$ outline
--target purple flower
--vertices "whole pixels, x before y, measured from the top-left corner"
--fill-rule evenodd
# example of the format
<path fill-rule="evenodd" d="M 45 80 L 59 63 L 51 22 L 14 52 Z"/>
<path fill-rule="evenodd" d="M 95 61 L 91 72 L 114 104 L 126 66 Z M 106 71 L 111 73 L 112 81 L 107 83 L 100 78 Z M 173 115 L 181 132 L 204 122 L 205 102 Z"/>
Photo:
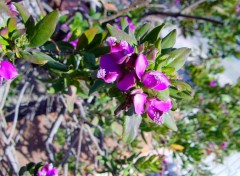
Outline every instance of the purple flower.
<path fill-rule="evenodd" d="M 117 87 L 119 89 L 122 91 L 126 91 L 133 87 L 134 87 L 134 86 L 136 82 L 135 72 L 133 71 L 130 72 L 124 75 L 122 79 L 118 82 Z"/>
<path fill-rule="evenodd" d="M 170 85 L 170 82 L 166 75 L 161 72 L 157 71 L 149 71 L 144 74 L 142 78 L 142 82 L 146 88 L 150 88 L 154 90 L 157 90 L 158 91 L 167 89 Z"/>
<path fill-rule="evenodd" d="M 181 0 L 175 0 L 175 4 L 176 6 L 180 6 L 181 4 Z"/>
<path fill-rule="evenodd" d="M 106 55 L 101 56 L 100 61 L 100 69 L 97 74 L 97 77 L 102 79 L 107 83 L 111 83 L 115 81 L 121 77 L 123 73 L 123 69 L 118 65 L 110 54 L 106 54 Z"/>
<path fill-rule="evenodd" d="M 238 13 L 240 13 L 240 5 L 239 3 L 236 7 L 237 14 Z"/>
<path fill-rule="evenodd" d="M 115 37 L 108 37 L 106 40 L 111 47 L 117 40 Z"/>
<path fill-rule="evenodd" d="M 222 150 L 226 150 L 229 144 L 229 143 L 225 141 L 226 142 L 223 142 L 220 146 L 220 147 Z"/>
<path fill-rule="evenodd" d="M 141 54 L 139 54 L 135 62 L 135 69 L 137 77 L 141 80 L 142 77 L 145 71 L 148 66 L 148 61 L 145 55 Z"/>
<path fill-rule="evenodd" d="M 44 166 L 43 166 L 41 170 L 38 171 L 38 176 L 58 176 L 58 170 L 55 168 L 54 168 L 52 164 L 48 164 Z"/>
<path fill-rule="evenodd" d="M 147 95 L 143 93 L 138 93 L 134 95 L 133 98 L 133 103 L 136 115 L 137 114 L 143 114 L 145 110 L 144 111 L 145 104 L 147 100 Z"/>
<path fill-rule="evenodd" d="M 162 101 L 156 98 L 151 98 L 153 99 L 148 99 L 146 103 L 147 109 L 147 113 L 148 115 L 156 124 L 161 125 L 163 122 L 163 116 L 162 118 L 163 113 L 167 112 L 172 108 L 172 104 L 171 99 L 169 99 L 166 101 Z"/>
<path fill-rule="evenodd" d="M 109 46 L 111 47 L 110 52 L 110 53 L 115 60 L 118 64 L 122 64 L 126 59 L 128 57 L 134 52 L 134 48 L 126 41 L 121 41 L 117 43 L 113 43 L 112 42 L 114 41 L 112 40 L 113 41 L 109 42 L 111 44 L 112 43 L 112 45 Z"/>
<path fill-rule="evenodd" d="M 217 86 L 217 82 L 215 80 L 211 80 L 213 81 L 210 81 L 209 86 L 212 87 L 216 87 Z"/>
<path fill-rule="evenodd" d="M 117 19 L 118 28 L 121 29 L 122 29 L 121 22 L 120 22 L 122 18 L 124 18 L 128 23 L 129 29 L 132 31 L 136 30 L 135 29 L 135 27 L 132 21 L 129 17 L 128 17 L 121 17 Z"/>
<path fill-rule="evenodd" d="M 68 40 L 71 38 L 72 34 L 72 32 L 68 32 L 66 36 L 63 40 L 63 41 L 68 42 L 75 47 L 73 48 L 76 49 L 78 41 L 78 39 L 70 41 Z M 70 31 L 70 27 L 66 24 L 62 24 L 61 29 L 63 29 L 65 31 Z"/>
<path fill-rule="evenodd" d="M 11 63 L 7 61 L 4 61 L 0 62 L 0 85 L 2 84 L 2 80 L 4 79 L 9 80 L 11 80 L 17 77 L 18 75 L 18 73 L 16 67 Z"/>
<path fill-rule="evenodd" d="M 19 13 L 16 8 L 12 3 L 9 3 L 8 6 L 9 9 L 12 13 L 12 15 L 17 16 Z"/>

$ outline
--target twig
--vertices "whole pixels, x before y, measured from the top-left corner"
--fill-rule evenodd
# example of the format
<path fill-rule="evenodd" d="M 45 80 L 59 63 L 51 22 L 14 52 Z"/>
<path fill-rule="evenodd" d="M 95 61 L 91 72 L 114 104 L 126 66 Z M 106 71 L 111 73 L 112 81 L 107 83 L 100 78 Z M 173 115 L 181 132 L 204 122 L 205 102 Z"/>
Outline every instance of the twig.
<path fill-rule="evenodd" d="M 109 16 L 106 17 L 99 20 L 97 21 L 101 24 L 102 24 L 117 18 L 123 15 L 128 13 L 129 12 L 138 8 L 148 6 L 146 5 L 150 4 L 151 0 L 147 0 L 143 1 L 137 2 L 131 5 L 127 8 L 120 11 L 116 14 Z"/>
<path fill-rule="evenodd" d="M 68 163 L 65 163 L 63 167 L 64 172 L 64 176 L 68 176 Z"/>
<path fill-rule="evenodd" d="M 68 55 L 81 54 L 84 52 L 80 51 L 65 51 L 51 50 L 36 49 L 29 49 L 31 48 L 25 50 L 28 52 L 40 52 L 53 54 L 60 55 Z"/>
<path fill-rule="evenodd" d="M 179 13 L 165 12 L 147 12 L 149 13 L 145 13 L 144 16 L 155 15 L 160 15 L 173 17 L 177 18 L 178 17 L 183 17 L 187 18 L 200 20 L 210 22 L 216 24 L 221 25 L 225 24 L 223 22 L 208 18 L 198 16 L 188 15 L 183 14 Z"/>
<path fill-rule="evenodd" d="M 76 158 L 77 156 L 76 161 L 76 163 L 74 171 L 74 176 L 78 175 L 77 174 L 77 171 L 79 163 L 80 153 L 81 153 L 82 139 L 83 128 L 81 128 L 79 135 L 79 139 L 77 153 Z"/>
<path fill-rule="evenodd" d="M 5 153 L 9 162 L 10 162 L 15 173 L 17 174 L 19 169 L 19 165 L 17 160 L 15 156 L 14 158 L 15 151 L 15 147 L 14 149 L 13 145 L 9 145 L 11 146 L 7 146 L 4 151 L 5 151 Z"/>
<path fill-rule="evenodd" d="M 185 14 L 190 12 L 190 11 L 196 7 L 200 4 L 206 1 L 207 0 L 201 0 L 197 1 L 189 6 L 182 10 L 181 13 Z"/>
<path fill-rule="evenodd" d="M 66 163 L 67 160 L 70 154 L 72 149 L 77 142 L 78 140 L 77 136 L 72 143 L 71 141 L 71 144 L 68 149 L 65 153 L 65 156 L 64 157 L 59 164 L 59 166 L 60 166 Z M 78 131 L 78 135 L 79 133 L 79 129 L 77 129 Z"/>
<path fill-rule="evenodd" d="M 97 149 L 97 151 L 98 151 L 100 155 L 104 155 L 104 151 L 102 151 L 98 144 L 98 142 L 96 138 L 93 134 L 89 126 L 90 125 L 84 124 L 85 128 L 89 134 L 89 135 L 91 139 L 95 145 Z"/>
<path fill-rule="evenodd" d="M 10 80 L 6 82 L 3 88 L 4 90 L 3 89 L 3 94 L 1 94 L 0 101 L 1 99 L 0 104 L 0 110 L 4 109 L 3 108 L 8 94 L 11 82 Z"/>
<path fill-rule="evenodd" d="M 64 107 L 61 113 L 60 111 L 60 114 L 55 122 L 56 123 L 54 123 L 49 136 L 45 144 L 46 146 L 47 151 L 49 155 L 49 157 L 52 163 L 54 161 L 54 157 L 51 146 L 52 144 L 52 143 L 54 136 L 57 132 L 63 120 L 64 116 L 63 114 L 65 114 L 65 109 Z"/>
<path fill-rule="evenodd" d="M 26 89 L 29 84 L 30 83 L 26 82 L 23 87 L 20 93 L 20 95 L 17 102 L 15 109 L 14 119 L 12 129 L 11 127 L 11 131 L 7 141 L 7 144 L 9 144 L 14 134 L 15 129 L 17 124 L 19 109 L 21 102 L 23 98 L 24 92 L 25 94 Z"/>

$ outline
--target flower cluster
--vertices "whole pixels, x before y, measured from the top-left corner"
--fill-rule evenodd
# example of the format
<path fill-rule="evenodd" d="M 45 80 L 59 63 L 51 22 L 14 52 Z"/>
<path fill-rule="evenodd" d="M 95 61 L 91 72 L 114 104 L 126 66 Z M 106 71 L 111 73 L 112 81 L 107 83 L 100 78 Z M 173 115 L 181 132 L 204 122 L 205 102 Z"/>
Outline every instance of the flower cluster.
<path fill-rule="evenodd" d="M 1 61 L 0 64 L 0 85 L 2 85 L 3 79 L 10 80 L 11 80 L 17 77 L 18 75 L 18 73 L 16 67 L 11 63 L 7 61 Z"/>
<path fill-rule="evenodd" d="M 52 164 L 47 164 L 43 166 L 41 170 L 38 171 L 38 176 L 58 176 L 58 170 L 55 168 L 54 168 Z"/>
<path fill-rule="evenodd" d="M 144 54 L 138 54 L 134 52 L 134 49 L 128 42 L 124 41 L 117 42 L 116 43 L 117 39 L 113 37 L 109 37 L 107 40 L 110 46 L 110 53 L 101 56 L 100 61 L 100 69 L 97 74 L 97 77 L 103 79 L 106 83 L 110 83 L 117 82 L 117 88 L 129 96 L 130 102 L 134 105 L 135 113 L 140 115 L 146 112 L 153 121 L 159 125 L 163 123 L 163 119 L 162 117 L 163 113 L 168 112 L 172 107 L 172 103 L 170 98 L 166 101 L 159 100 L 156 96 L 152 96 L 147 94 L 143 90 L 151 89 L 155 91 L 162 91 L 170 87 L 170 82 L 167 76 L 163 73 L 158 71 L 152 70 L 147 70 L 149 65 L 147 58 Z"/>

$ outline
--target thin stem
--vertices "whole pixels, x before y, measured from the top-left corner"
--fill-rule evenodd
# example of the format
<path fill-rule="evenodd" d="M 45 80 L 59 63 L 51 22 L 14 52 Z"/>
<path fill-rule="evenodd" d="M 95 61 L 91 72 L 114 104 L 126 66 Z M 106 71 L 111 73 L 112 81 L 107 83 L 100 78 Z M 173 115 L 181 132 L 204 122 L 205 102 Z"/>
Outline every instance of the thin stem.
<path fill-rule="evenodd" d="M 27 87 L 29 84 L 30 83 L 26 82 L 23 87 L 20 93 L 20 95 L 17 102 L 15 109 L 14 120 L 12 128 L 9 136 L 7 142 L 7 144 L 9 144 L 14 134 L 15 129 L 17 124 L 19 109 L 20 105 L 22 100 Z"/>
<path fill-rule="evenodd" d="M 77 153 L 76 158 L 77 156 L 76 161 L 76 163 L 74 171 L 74 175 L 77 175 L 77 171 L 79 163 L 81 150 L 82 142 L 82 137 L 83 129 L 82 126 L 79 134 L 79 138 L 78 145 Z"/>
<path fill-rule="evenodd" d="M 193 19 L 205 21 L 220 25 L 221 25 L 225 24 L 223 22 L 208 18 L 198 16 L 188 15 L 183 14 L 179 13 L 165 12 L 148 12 L 147 14 L 146 12 L 144 16 L 155 15 L 160 15 L 174 17 L 174 18 L 183 17 Z"/>
<path fill-rule="evenodd" d="M 80 51 L 65 51 L 51 50 L 36 49 L 29 49 L 31 48 L 25 50 L 28 52 L 40 52 L 53 54 L 60 55 L 68 55 L 81 54 L 84 52 Z"/>
<path fill-rule="evenodd" d="M 101 24 L 102 24 L 117 18 L 123 15 L 128 13 L 129 12 L 138 8 L 147 6 L 151 1 L 152 0 L 147 0 L 143 1 L 137 2 L 131 5 L 127 8 L 120 11 L 116 14 L 109 16 L 106 17 L 99 20 L 97 21 Z"/>

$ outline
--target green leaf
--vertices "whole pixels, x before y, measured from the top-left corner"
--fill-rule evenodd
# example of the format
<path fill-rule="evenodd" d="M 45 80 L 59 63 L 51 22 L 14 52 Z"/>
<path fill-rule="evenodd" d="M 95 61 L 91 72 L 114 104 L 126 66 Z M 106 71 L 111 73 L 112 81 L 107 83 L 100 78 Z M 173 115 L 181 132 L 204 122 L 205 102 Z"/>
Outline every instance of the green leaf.
<path fill-rule="evenodd" d="M 173 75 L 171 74 L 175 73 L 175 69 L 171 67 L 163 67 L 162 70 L 162 72 L 168 75 Z"/>
<path fill-rule="evenodd" d="M 96 34 L 94 38 L 90 44 L 85 48 L 88 49 L 92 49 L 100 45 L 101 43 L 102 45 L 102 43 L 106 38 L 108 34 L 107 32 L 104 32 Z"/>
<path fill-rule="evenodd" d="M 135 35 L 137 40 L 139 40 L 145 36 L 149 30 L 150 28 L 150 23 L 146 23 L 138 27 L 135 31 Z"/>
<path fill-rule="evenodd" d="M 10 33 L 17 29 L 17 19 L 12 17 L 12 19 L 11 17 L 8 21 L 7 28 L 8 26 L 8 32 Z"/>
<path fill-rule="evenodd" d="M 171 67 L 175 69 L 175 71 L 178 71 L 184 64 L 187 58 L 191 51 L 191 49 L 187 48 L 181 48 L 177 49 L 165 55 L 166 57 L 166 61 L 164 62 L 164 66 Z"/>
<path fill-rule="evenodd" d="M 48 62 L 44 65 L 48 68 L 53 69 L 57 71 L 67 72 L 69 70 L 67 66 L 66 65 L 59 62 L 50 57 L 48 57 Z"/>
<path fill-rule="evenodd" d="M 122 92 L 117 88 L 115 87 L 113 87 L 109 89 L 108 94 L 110 97 L 119 97 L 123 96 Z"/>
<path fill-rule="evenodd" d="M 115 27 L 114 27 L 109 24 L 107 24 L 107 28 L 111 35 L 111 36 L 116 37 L 118 41 L 123 40 L 127 41 L 130 45 L 138 44 L 137 43 L 137 41 L 135 37 L 133 36 L 131 36 L 124 32 L 125 31 L 120 30 Z"/>
<path fill-rule="evenodd" d="M 8 8 L 8 7 L 4 2 L 0 2 L 0 28 L 5 27 L 6 27 L 7 22 L 8 18 L 12 17 L 11 16 L 11 12 Z"/>
<path fill-rule="evenodd" d="M 20 53 L 23 59 L 29 62 L 36 64 L 42 65 L 46 64 L 51 57 L 43 53 L 39 52 L 33 52 L 31 55 L 29 52 L 23 51 L 18 52 Z"/>
<path fill-rule="evenodd" d="M 98 31 L 98 28 L 94 27 L 92 28 L 91 28 L 87 30 L 79 37 L 77 46 L 77 50 L 80 49 L 86 48 L 93 40 L 96 35 Z"/>
<path fill-rule="evenodd" d="M 164 113 L 163 116 L 163 124 L 169 128 L 174 131 L 177 131 L 178 130 L 176 125 L 175 120 L 172 113 L 170 112 L 166 112 L 168 113 Z"/>
<path fill-rule="evenodd" d="M 164 89 L 166 90 L 158 91 L 157 95 L 158 99 L 165 101 L 167 101 L 169 98 L 169 93 L 170 95 L 169 89 Z"/>
<path fill-rule="evenodd" d="M 154 44 L 157 39 L 159 38 L 160 34 L 161 31 L 165 24 L 164 23 L 160 25 L 151 30 L 143 39 L 142 42 L 148 41 L 149 42 Z"/>
<path fill-rule="evenodd" d="M 172 86 L 176 87 L 179 91 L 187 91 L 191 92 L 192 90 L 191 86 L 185 82 L 181 80 L 170 80 Z"/>
<path fill-rule="evenodd" d="M 89 95 L 97 91 L 101 91 L 100 90 L 108 88 L 112 86 L 112 84 L 108 84 L 106 83 L 101 79 L 97 79 L 94 83 L 90 88 L 89 91 Z"/>
<path fill-rule="evenodd" d="M 85 52 L 83 55 L 83 58 L 84 68 L 92 69 L 96 69 L 96 62 L 95 55 L 94 54 Z"/>
<path fill-rule="evenodd" d="M 73 45 L 71 45 L 71 44 L 67 42 L 59 41 L 54 43 L 49 41 L 47 41 L 41 48 L 45 49 L 46 50 L 55 51 L 59 50 L 64 52 L 64 51 L 68 52 L 72 52 L 74 49 Z"/>
<path fill-rule="evenodd" d="M 31 162 L 26 165 L 28 171 L 32 171 L 30 170 L 33 169 L 35 167 L 35 163 L 33 162 Z"/>
<path fill-rule="evenodd" d="M 142 120 L 142 117 L 139 115 L 134 114 L 133 116 L 125 116 L 124 119 L 124 125 L 123 136 L 123 140 L 128 144 L 132 142 L 136 137 L 137 136 L 139 127 Z"/>
<path fill-rule="evenodd" d="M 9 44 L 8 40 L 1 36 L 0 37 L 0 44 L 8 46 Z"/>
<path fill-rule="evenodd" d="M 162 47 L 162 49 L 171 48 L 173 47 L 176 41 L 176 36 L 177 32 L 176 34 L 176 29 L 175 29 L 172 31 L 166 36 L 162 39 L 161 49 Z"/>
<path fill-rule="evenodd" d="M 42 162 L 40 162 L 36 164 L 34 170 L 34 175 L 37 175 L 38 170 L 43 166 L 44 166 L 44 163 Z"/>
<path fill-rule="evenodd" d="M 190 92 L 186 91 L 180 91 L 182 92 L 178 92 L 177 95 L 183 99 L 186 100 L 191 100 L 192 98 L 192 96 Z"/>
<path fill-rule="evenodd" d="M 120 21 L 121 28 L 124 32 L 125 30 L 128 26 L 128 22 L 125 18 L 121 18 Z"/>
<path fill-rule="evenodd" d="M 177 110 L 178 106 L 175 100 L 176 99 L 171 98 L 172 104 L 172 106 L 171 110 L 173 111 Z"/>
<path fill-rule="evenodd" d="M 158 50 L 159 54 L 161 54 L 161 50 L 162 50 L 161 46 L 162 40 L 161 38 L 158 38 L 155 43 L 155 46 Z"/>
<path fill-rule="evenodd" d="M 24 167 L 21 167 L 18 174 L 20 175 L 18 176 L 23 176 L 26 171 L 27 171 L 27 167 L 26 166 L 22 166 Z"/>
<path fill-rule="evenodd" d="M 94 57 L 99 57 L 104 54 L 106 54 L 110 52 L 110 47 L 108 46 L 101 46 L 94 48 L 90 50 L 87 51 L 90 53 L 92 53 L 96 56 Z"/>
<path fill-rule="evenodd" d="M 55 30 L 58 18 L 58 11 L 56 10 L 54 11 L 53 11 L 47 15 L 39 22 L 37 24 L 34 28 L 32 34 L 33 32 L 32 37 L 31 35 L 29 39 L 30 45 L 28 46 L 33 47 L 37 47 L 42 45 L 46 42 L 47 42 L 50 37 L 51 37 Z"/>

